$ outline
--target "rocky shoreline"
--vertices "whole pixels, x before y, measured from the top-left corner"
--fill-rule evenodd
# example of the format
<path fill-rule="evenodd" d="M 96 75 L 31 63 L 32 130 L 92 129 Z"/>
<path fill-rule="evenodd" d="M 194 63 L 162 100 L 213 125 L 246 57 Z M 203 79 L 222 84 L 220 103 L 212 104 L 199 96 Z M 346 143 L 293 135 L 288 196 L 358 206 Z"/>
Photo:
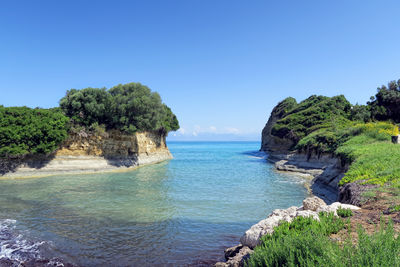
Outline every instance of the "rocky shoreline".
<path fill-rule="evenodd" d="M 44 159 L 29 159 L 17 164 L 19 165 L 16 170 L 8 172 L 0 176 L 0 178 L 27 178 L 42 177 L 56 175 L 81 174 L 100 173 L 111 172 L 130 171 L 142 166 L 158 163 L 167 160 L 172 159 L 171 153 L 167 150 L 130 157 L 120 158 L 106 158 L 99 156 L 57 156 L 48 161 Z"/>
<path fill-rule="evenodd" d="M 228 248 L 224 250 L 226 262 L 219 262 L 214 265 L 218 267 L 235 267 L 244 266 L 244 262 L 248 259 L 253 251 L 254 247 L 260 244 L 260 238 L 265 235 L 273 233 L 273 228 L 279 225 L 281 221 L 291 221 L 296 217 L 300 216 L 307 217 L 312 217 L 318 220 L 318 213 L 322 211 L 328 212 L 332 212 L 336 215 L 336 210 L 340 207 L 353 209 L 358 211 L 361 200 L 361 193 L 368 189 L 367 186 L 354 183 L 350 183 L 340 187 L 339 182 L 343 177 L 348 168 L 345 164 L 344 167 L 339 159 L 329 154 L 323 155 L 310 155 L 293 152 L 281 153 L 269 151 L 267 159 L 269 162 L 274 164 L 277 171 L 288 172 L 302 176 L 307 176 L 310 180 L 310 189 L 313 196 L 303 200 L 303 206 L 299 207 L 294 206 L 285 210 L 279 209 L 274 210 L 266 219 L 262 220 L 248 229 L 240 239 L 240 244 L 233 247 Z"/>
<path fill-rule="evenodd" d="M 272 130 L 277 121 L 283 118 L 285 112 L 283 101 L 273 109 L 269 118 L 262 132 L 262 141 L 260 151 L 265 151 L 268 155 L 267 160 L 275 165 L 276 171 L 289 172 L 299 175 L 308 177 L 311 181 L 309 187 L 313 197 L 304 199 L 302 207 L 292 207 L 285 210 L 275 210 L 265 219 L 254 225 L 241 237 L 239 245 L 229 248 L 225 250 L 225 256 L 226 262 L 220 262 L 215 265 L 220 267 L 227 266 L 242 266 L 252 252 L 254 247 L 260 243 L 261 236 L 272 233 L 275 226 L 278 226 L 280 221 L 290 221 L 294 218 L 300 216 L 307 217 L 311 216 L 318 220 L 318 212 L 325 211 L 336 213 L 337 208 L 341 206 L 344 208 L 357 209 L 360 205 L 362 192 L 368 190 L 368 186 L 355 183 L 350 183 L 340 187 L 339 182 L 344 176 L 349 166 L 345 164 L 338 158 L 331 154 L 316 154 L 311 151 L 299 151 L 293 150 L 294 144 L 293 140 L 286 138 L 282 138 L 272 135 Z"/>
<path fill-rule="evenodd" d="M 136 133 L 132 135 L 127 135 L 116 131 L 103 133 L 102 135 L 82 132 L 70 136 L 59 149 L 50 155 L 34 156 L 29 156 L 22 158 L 0 159 L 0 178 L 17 178 L 40 177 L 53 175 L 78 174 L 105 172 L 127 171 L 132 170 L 140 166 L 158 163 L 167 160 L 172 159 L 172 155 L 167 148 L 164 135 L 150 132 Z"/>
<path fill-rule="evenodd" d="M 337 215 L 336 210 L 340 208 L 355 210 L 359 210 L 360 208 L 353 205 L 337 202 L 327 205 L 321 198 L 315 197 L 310 197 L 303 200 L 303 206 L 298 207 L 294 206 L 287 209 L 275 209 L 266 219 L 262 220 L 248 229 L 240 239 L 240 244 L 225 250 L 225 256 L 226 262 L 219 262 L 214 265 L 217 267 L 239 267 L 244 266 L 245 261 L 249 258 L 252 253 L 254 248 L 261 243 L 261 237 L 268 234 L 272 234 L 274 230 L 274 227 L 278 226 L 282 221 L 290 222 L 295 218 L 300 216 L 303 217 L 312 217 L 317 220 L 319 220 L 319 212 L 332 212 L 336 217 Z"/>
<path fill-rule="evenodd" d="M 311 178 L 310 187 L 312 194 L 321 198 L 328 203 L 332 203 L 339 199 L 339 188 L 338 183 L 343 177 L 348 167 L 342 165 L 340 159 L 328 154 L 324 155 L 308 155 L 294 152 L 292 153 L 270 153 L 267 160 L 275 165 L 276 170 L 286 172 L 302 175 L 306 175 Z"/>

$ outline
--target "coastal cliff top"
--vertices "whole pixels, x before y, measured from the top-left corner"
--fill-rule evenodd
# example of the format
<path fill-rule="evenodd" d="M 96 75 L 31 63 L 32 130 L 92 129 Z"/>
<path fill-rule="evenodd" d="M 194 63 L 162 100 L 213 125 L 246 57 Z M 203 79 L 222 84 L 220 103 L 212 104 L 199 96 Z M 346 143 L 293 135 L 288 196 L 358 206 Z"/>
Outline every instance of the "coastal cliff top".
<path fill-rule="evenodd" d="M 87 88 L 79 90 L 75 89 L 68 90 L 65 96 L 60 101 L 60 107 L 48 109 L 21 107 L 8 107 L 0 106 L 0 158 L 20 158 L 30 155 L 47 155 L 57 150 L 64 141 L 72 134 L 79 132 L 102 133 L 112 131 L 117 131 L 127 135 L 139 132 L 152 132 L 165 137 L 169 132 L 179 129 L 179 123 L 175 115 L 167 105 L 163 103 L 158 93 L 151 91 L 148 87 L 138 83 L 119 84 L 109 89 L 103 88 Z"/>

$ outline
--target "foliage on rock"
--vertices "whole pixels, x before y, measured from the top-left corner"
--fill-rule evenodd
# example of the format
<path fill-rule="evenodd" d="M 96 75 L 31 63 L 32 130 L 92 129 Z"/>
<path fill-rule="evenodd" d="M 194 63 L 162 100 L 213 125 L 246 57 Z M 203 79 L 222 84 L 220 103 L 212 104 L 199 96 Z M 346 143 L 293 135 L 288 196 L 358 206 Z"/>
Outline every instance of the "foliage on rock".
<path fill-rule="evenodd" d="M 138 83 L 123 84 L 118 85 L 108 90 L 104 88 L 88 88 L 80 90 L 72 89 L 66 92 L 66 96 L 60 100 L 60 107 L 75 123 L 86 126 L 90 126 L 95 123 L 103 125 L 108 129 L 117 129 L 129 133 L 133 133 L 137 131 L 160 131 L 164 133 L 179 129 L 179 124 L 177 119 L 169 107 L 162 103 L 161 98 L 158 93 L 151 91 L 148 87 Z"/>
<path fill-rule="evenodd" d="M 138 83 L 130 83 L 123 85 L 118 85 L 108 90 L 104 88 L 88 88 L 80 90 L 72 89 L 67 91 L 66 96 L 60 100 L 60 108 L 46 109 L 22 107 L 6 107 L 0 106 L 0 157 L 4 158 L 17 157 L 22 157 L 27 155 L 48 154 L 56 150 L 59 146 L 68 136 L 68 131 L 75 132 L 91 132 L 102 135 L 108 130 L 114 129 L 129 133 L 133 133 L 137 131 L 152 131 L 164 135 L 171 131 L 179 129 L 179 122 L 169 107 L 162 102 L 158 93 L 152 91 L 147 87 Z"/>
<path fill-rule="evenodd" d="M 351 104 L 347 101 L 343 95 L 332 97 L 318 96 L 314 95 L 296 105 L 286 113 L 286 115 L 276 123 L 272 129 L 272 135 L 282 138 L 292 139 L 296 143 L 309 134 L 314 131 L 322 128 L 333 127 L 335 122 L 336 118 L 344 119 L 348 119 L 350 115 Z"/>
<path fill-rule="evenodd" d="M 10 157 L 23 156 L 31 154 L 47 154 L 52 152 L 57 148 L 59 144 L 67 138 L 68 134 L 68 126 L 69 118 L 64 115 L 58 108 L 54 109 L 43 109 L 37 108 L 33 109 L 26 107 L 6 107 L 0 106 L 0 157 Z"/>

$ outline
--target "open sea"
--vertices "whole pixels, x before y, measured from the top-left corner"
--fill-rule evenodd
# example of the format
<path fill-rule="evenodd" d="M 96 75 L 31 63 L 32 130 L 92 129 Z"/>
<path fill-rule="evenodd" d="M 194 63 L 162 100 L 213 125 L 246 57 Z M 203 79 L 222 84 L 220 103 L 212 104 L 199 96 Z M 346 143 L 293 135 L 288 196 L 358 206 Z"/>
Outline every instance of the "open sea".
<path fill-rule="evenodd" d="M 69 175 L 22 179 L 0 179 L 0 265 L 30 261 L 55 266 L 68 263 L 79 266 L 207 266 L 223 259 L 223 249 L 238 244 L 241 235 L 251 226 L 264 218 L 274 209 L 300 205 L 307 194 L 303 179 L 293 175 L 277 173 L 271 164 L 266 161 L 266 154 L 258 151 L 260 142 L 169 142 L 168 146 L 175 159 L 163 163 L 142 167 L 129 172 L 77 175 Z"/>

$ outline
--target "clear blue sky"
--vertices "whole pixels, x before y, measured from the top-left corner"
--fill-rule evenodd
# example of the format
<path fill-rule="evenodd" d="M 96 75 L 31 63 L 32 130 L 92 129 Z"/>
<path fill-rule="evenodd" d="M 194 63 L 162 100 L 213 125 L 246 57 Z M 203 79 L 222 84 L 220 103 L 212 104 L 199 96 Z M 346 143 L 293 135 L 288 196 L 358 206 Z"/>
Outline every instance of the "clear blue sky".
<path fill-rule="evenodd" d="M 390 80 L 400 78 L 400 1 L 239 1 L 206 0 L 164 1 L 39 1 L 1 1 L 0 6 L 0 104 L 8 106 L 54 107 L 67 89 L 91 87 L 111 87 L 119 83 L 140 82 L 159 92 L 163 99 L 178 116 L 182 129 L 176 136 L 170 135 L 170 140 L 183 139 L 245 139 L 258 140 L 271 110 L 278 101 L 288 96 L 301 100 L 312 94 L 334 95 L 343 94 L 353 103 L 365 103 L 376 91 L 376 87 Z"/>

